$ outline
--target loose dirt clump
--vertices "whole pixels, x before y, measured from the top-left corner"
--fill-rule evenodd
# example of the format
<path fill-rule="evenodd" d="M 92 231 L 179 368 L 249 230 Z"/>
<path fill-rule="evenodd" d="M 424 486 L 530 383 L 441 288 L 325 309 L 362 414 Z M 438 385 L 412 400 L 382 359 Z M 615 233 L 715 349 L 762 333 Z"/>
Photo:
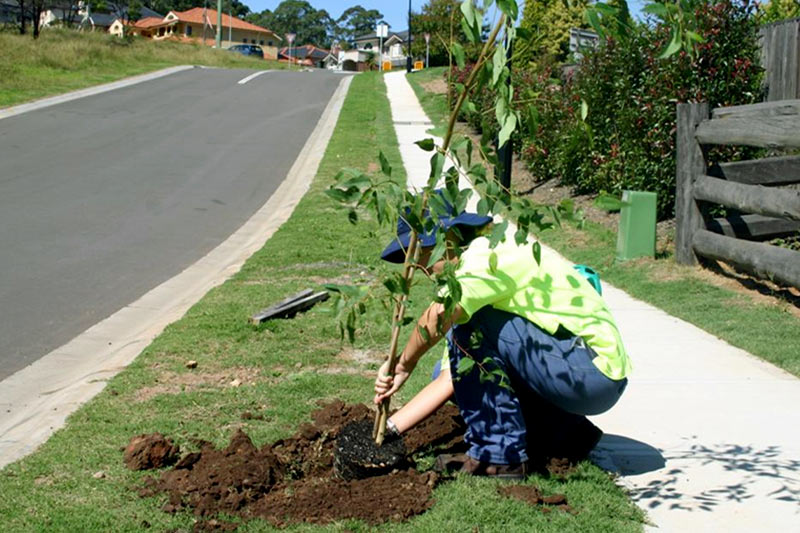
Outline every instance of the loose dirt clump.
<path fill-rule="evenodd" d="M 544 496 L 538 487 L 530 485 L 508 485 L 497 488 L 498 492 L 502 496 L 515 498 L 519 500 L 540 508 L 545 513 L 549 512 L 554 508 L 573 514 L 577 513 L 568 503 L 565 494 L 555 494 L 548 496 Z"/>
<path fill-rule="evenodd" d="M 174 464 L 178 459 L 180 451 L 178 446 L 170 439 L 168 439 L 159 433 L 140 435 L 133 437 L 124 451 L 123 461 L 129 470 L 144 470 L 154 468 L 160 468 Z"/>
<path fill-rule="evenodd" d="M 313 423 L 302 425 L 294 436 L 257 448 L 246 434 L 239 429 L 225 449 L 217 450 L 208 442 L 200 442 L 200 451 L 187 454 L 171 469 L 164 472 L 157 478 L 150 478 L 139 492 L 142 497 L 166 494 L 168 502 L 161 508 L 169 513 L 184 509 L 206 519 L 200 527 L 216 529 L 214 518 L 219 512 L 246 518 L 261 517 L 277 527 L 306 522 L 322 524 L 345 519 L 359 519 L 371 524 L 405 520 L 428 509 L 433 504 L 432 491 L 439 478 L 434 472 L 421 473 L 413 469 L 413 461 L 409 458 L 406 464 L 385 474 L 357 480 L 343 480 L 333 468 L 334 447 L 343 430 L 354 423 L 371 426 L 373 414 L 365 405 L 348 405 L 335 400 L 312 413 Z M 424 430 L 437 442 L 451 442 L 453 433 L 452 408 L 435 414 L 426 431 L 423 425 L 409 432 L 413 442 L 422 443 Z M 438 425 L 447 430 L 437 432 L 432 429 Z"/>

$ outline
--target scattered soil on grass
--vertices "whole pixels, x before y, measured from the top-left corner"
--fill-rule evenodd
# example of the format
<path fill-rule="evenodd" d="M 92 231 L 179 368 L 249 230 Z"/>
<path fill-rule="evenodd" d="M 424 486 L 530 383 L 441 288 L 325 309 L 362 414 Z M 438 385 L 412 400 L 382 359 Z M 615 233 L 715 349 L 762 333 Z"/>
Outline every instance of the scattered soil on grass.
<path fill-rule="evenodd" d="M 498 487 L 497 492 L 503 496 L 517 499 L 527 503 L 532 506 L 539 507 L 543 513 L 549 512 L 554 508 L 573 514 L 577 513 L 568 503 L 565 494 L 555 494 L 548 496 L 544 496 L 538 487 L 530 485 L 519 485 L 515 484 Z"/>
<path fill-rule="evenodd" d="M 375 525 L 391 521 L 404 521 L 427 510 L 433 505 L 432 492 L 441 477 L 432 471 L 420 472 L 415 469 L 415 459 L 422 453 L 453 453 L 465 450 L 463 435 L 465 427 L 455 406 L 449 403 L 399 439 L 387 439 L 382 450 L 376 450 L 371 440 L 374 413 L 364 404 L 351 405 L 338 400 L 322 405 L 311 416 L 313 422 L 302 425 L 294 435 L 257 448 L 241 429 L 234 434 L 228 446 L 218 450 L 209 442 L 198 441 L 199 451 L 186 454 L 170 469 L 146 481 L 138 493 L 144 497 L 165 494 L 168 500 L 161 508 L 167 512 L 189 510 L 202 519 L 195 525 L 195 531 L 231 530 L 235 524 L 218 520 L 219 513 L 238 516 L 245 520 L 259 516 L 278 528 L 298 523 L 324 524 L 339 520 L 356 519 Z M 373 454 L 368 462 L 388 467 L 370 469 L 371 477 L 342 476 L 334 465 L 343 449 L 357 458 Z M 543 497 L 536 487 L 522 486 L 506 494 L 517 497 L 521 494 L 534 505 L 555 506 L 571 512 L 564 496 Z M 552 475 L 566 475 L 573 469 L 566 460 L 551 459 L 548 467 Z M 161 449 L 172 444 L 160 434 L 133 438 L 158 443 Z M 368 449 L 368 453 L 358 453 L 358 447 Z M 158 461 L 151 459 L 145 463 L 155 466 Z"/>
<path fill-rule="evenodd" d="M 407 464 L 382 475 L 356 480 L 345 480 L 335 474 L 333 462 L 335 441 L 349 424 L 359 423 L 371 430 L 373 413 L 366 405 L 350 405 L 334 400 L 312 413 L 312 423 L 302 425 L 292 437 L 258 447 L 239 429 L 226 448 L 217 450 L 209 442 L 199 442 L 200 450 L 186 455 L 172 468 L 147 481 L 139 492 L 143 497 L 166 493 L 168 502 L 161 508 L 169 513 L 188 508 L 196 515 L 210 519 L 222 512 L 247 518 L 260 517 L 278 527 L 305 522 L 322 524 L 345 519 L 359 519 L 371 524 L 405 520 L 428 509 L 433 503 L 431 494 L 440 477 L 432 472 L 418 472 L 413 467 L 413 453 L 439 443 L 454 443 L 456 433 L 463 435 L 463 424 L 456 424 L 457 410 L 453 405 L 441 409 L 424 423 L 409 432 L 405 451 Z M 212 524 L 208 520 L 198 523 L 199 530 L 208 530 Z"/>

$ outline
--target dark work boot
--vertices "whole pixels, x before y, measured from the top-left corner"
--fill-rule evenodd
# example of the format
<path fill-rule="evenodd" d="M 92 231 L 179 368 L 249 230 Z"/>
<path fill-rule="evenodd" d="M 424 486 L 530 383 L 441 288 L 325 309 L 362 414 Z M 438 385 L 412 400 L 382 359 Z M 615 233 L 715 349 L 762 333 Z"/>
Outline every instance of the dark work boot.
<path fill-rule="evenodd" d="M 465 454 L 444 454 L 437 457 L 434 470 L 438 472 L 458 471 L 468 473 L 472 475 L 491 477 L 500 479 L 517 480 L 522 480 L 530 473 L 527 462 L 511 464 L 494 464 L 476 460 Z"/>

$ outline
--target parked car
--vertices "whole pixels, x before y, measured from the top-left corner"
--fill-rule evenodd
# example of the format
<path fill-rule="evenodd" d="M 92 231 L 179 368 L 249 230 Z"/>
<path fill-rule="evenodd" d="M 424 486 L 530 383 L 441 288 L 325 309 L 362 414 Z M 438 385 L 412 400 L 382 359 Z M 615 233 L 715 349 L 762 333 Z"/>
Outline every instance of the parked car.
<path fill-rule="evenodd" d="M 242 44 L 234 45 L 227 49 L 231 52 L 239 53 L 246 56 L 256 56 L 262 58 L 265 56 L 261 47 L 256 45 Z"/>

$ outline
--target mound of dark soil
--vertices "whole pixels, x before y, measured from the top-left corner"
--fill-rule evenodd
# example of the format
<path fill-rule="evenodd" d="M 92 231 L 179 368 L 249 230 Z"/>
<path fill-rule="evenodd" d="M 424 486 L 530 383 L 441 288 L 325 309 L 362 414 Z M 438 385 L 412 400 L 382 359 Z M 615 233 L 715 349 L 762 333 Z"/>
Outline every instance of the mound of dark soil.
<path fill-rule="evenodd" d="M 144 470 L 154 468 L 160 468 L 174 464 L 178 459 L 180 451 L 178 446 L 171 440 L 158 433 L 140 435 L 133 437 L 124 451 L 124 455 L 123 459 L 126 466 L 132 470 Z"/>
<path fill-rule="evenodd" d="M 361 424 L 371 433 L 372 413 L 365 405 L 347 405 L 339 400 L 322 406 L 312 414 L 313 423 L 302 425 L 294 436 L 257 448 L 243 431 L 238 431 L 225 449 L 217 450 L 210 443 L 200 442 L 200 452 L 188 453 L 171 469 L 147 481 L 139 495 L 145 496 L 166 493 L 169 501 L 162 507 L 167 513 L 187 508 L 196 515 L 210 518 L 221 512 L 247 517 L 261 517 L 278 527 L 300 522 L 323 523 L 352 518 L 375 524 L 391 521 L 402 521 L 425 511 L 433 504 L 432 491 L 439 478 L 434 472 L 420 473 L 413 469 L 412 454 L 436 444 L 463 444 L 463 424 L 454 405 L 442 409 L 424 423 L 407 433 L 403 468 L 365 479 L 346 480 L 336 475 L 333 465 L 334 449 L 337 438 L 344 429 Z M 210 521 L 201 523 L 206 528 Z"/>

